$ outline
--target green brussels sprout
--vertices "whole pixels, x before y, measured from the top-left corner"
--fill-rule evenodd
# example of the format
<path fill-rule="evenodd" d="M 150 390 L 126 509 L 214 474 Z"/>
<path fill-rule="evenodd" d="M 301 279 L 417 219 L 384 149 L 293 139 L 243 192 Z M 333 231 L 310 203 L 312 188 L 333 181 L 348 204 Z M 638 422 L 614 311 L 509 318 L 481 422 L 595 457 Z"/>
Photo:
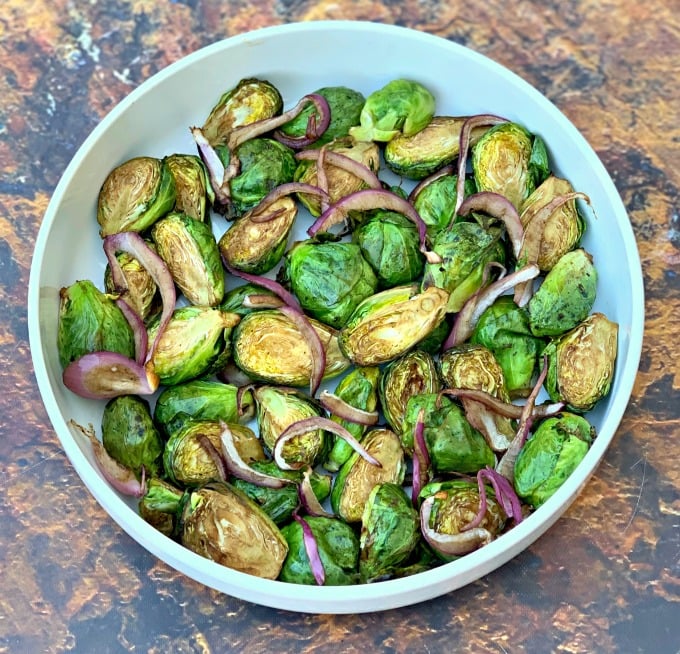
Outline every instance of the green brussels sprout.
<path fill-rule="evenodd" d="M 269 451 L 273 452 L 277 439 L 286 428 L 298 421 L 317 416 L 325 416 L 323 408 L 314 400 L 303 393 L 294 389 L 269 386 L 260 386 L 253 391 L 257 408 L 257 421 L 262 442 Z M 291 438 L 284 446 L 281 453 L 282 458 L 294 468 L 302 464 L 313 466 L 326 455 L 329 442 L 328 434 L 322 428 Z"/>
<path fill-rule="evenodd" d="M 289 480 L 295 482 L 276 489 L 260 486 L 250 482 L 235 478 L 232 483 L 237 488 L 242 491 L 260 507 L 278 526 L 282 526 L 291 520 L 294 512 L 300 504 L 298 486 L 302 480 L 304 474 L 300 471 L 285 471 L 280 469 L 274 461 L 257 461 L 250 464 L 253 469 L 270 476 Z M 331 480 L 330 476 L 312 472 L 310 476 L 310 483 L 317 499 L 322 502 L 329 496 L 331 488 Z"/>
<path fill-rule="evenodd" d="M 242 416 L 238 411 L 237 397 L 238 389 L 233 385 L 211 380 L 193 380 L 163 389 L 157 399 L 154 410 L 154 421 L 162 431 L 168 437 L 190 420 L 199 420 L 222 421 L 226 423 L 245 423 L 254 416 L 254 402 L 251 391 L 244 392 L 241 402 Z"/>
<path fill-rule="evenodd" d="M 614 374 L 617 354 L 618 324 L 611 321 L 601 313 L 594 313 L 570 331 L 554 340 L 545 348 L 544 353 L 548 358 L 548 369 L 545 386 L 553 401 L 564 401 L 568 409 L 579 413 L 591 410 L 599 400 L 609 392 Z"/>
<path fill-rule="evenodd" d="M 125 252 L 117 252 L 115 256 L 119 264 L 126 282 L 127 288 L 120 296 L 137 314 L 143 321 L 147 321 L 160 313 L 162 306 L 157 286 L 153 278 L 137 259 Z M 113 280 L 110 266 L 107 262 L 104 277 L 104 284 L 106 292 L 113 295 L 119 295 Z M 150 248 L 155 251 L 155 244 L 147 243 Z"/>
<path fill-rule="evenodd" d="M 371 142 L 356 142 L 350 139 L 337 139 L 326 145 L 326 150 L 347 157 L 364 165 L 374 172 L 378 171 L 380 164 L 380 152 L 378 146 Z M 324 169 L 326 175 L 327 189 L 331 204 L 335 203 L 345 196 L 365 188 L 365 182 L 352 173 L 326 162 Z M 299 164 L 296 170 L 294 179 L 299 182 L 318 186 L 317 169 L 317 161 L 303 160 Z M 298 198 L 313 216 L 319 216 L 321 212 L 321 202 L 318 196 L 304 193 L 299 193 Z"/>
<path fill-rule="evenodd" d="M 242 80 L 234 87 L 223 94 L 211 111 L 202 128 L 203 133 L 210 144 L 214 147 L 226 143 L 230 134 L 235 128 L 274 117 L 280 114 L 283 108 L 283 100 L 278 90 L 268 81 L 251 78 Z"/>
<path fill-rule="evenodd" d="M 529 319 L 532 333 L 536 336 L 556 336 L 573 328 L 588 316 L 594 303 L 597 289 L 597 272 L 593 264 L 591 255 L 581 248 L 569 252 L 562 256 L 548 273 L 543 282 L 534 294 L 528 304 Z"/>
<path fill-rule="evenodd" d="M 215 306 L 222 301 L 224 293 L 224 271 L 220 258 L 220 253 L 210 224 L 197 221 L 183 213 L 172 213 L 155 223 L 151 231 L 152 237 L 159 255 L 166 264 L 175 282 L 189 302 L 198 306 Z"/>
<path fill-rule="evenodd" d="M 231 219 L 242 215 L 247 211 L 254 208 L 268 193 L 278 186 L 293 181 L 297 164 L 294 152 L 286 146 L 272 139 L 266 138 L 254 138 L 246 141 L 236 148 L 233 155 L 237 157 L 240 163 L 240 173 L 229 181 L 231 202 L 227 210 L 227 217 Z M 218 152 L 222 158 L 230 158 L 227 149 L 219 149 Z M 224 161 L 225 167 L 229 161 Z"/>
<path fill-rule="evenodd" d="M 454 215 L 457 198 L 457 190 L 458 176 L 452 174 L 439 177 L 426 184 L 422 189 L 418 191 L 413 201 L 414 207 L 426 225 L 428 237 L 433 240 L 439 232 L 448 227 L 451 222 L 455 220 Z M 474 182 L 471 178 L 466 178 L 464 188 L 464 196 L 466 197 L 475 193 L 476 189 Z"/>
<path fill-rule="evenodd" d="M 117 352 L 130 358 L 135 357 L 135 344 L 133 331 L 121 310 L 115 303 L 112 296 L 100 292 L 90 280 L 82 280 L 60 290 L 60 300 L 57 337 L 57 342 L 60 364 L 64 368 L 70 363 L 88 353 L 103 351 Z"/>
<path fill-rule="evenodd" d="M 430 287 L 418 294 L 416 286 L 403 286 L 386 290 L 369 297 L 359 304 L 339 334 L 338 343 L 345 354 L 355 365 L 370 366 L 388 362 L 404 354 L 426 337 L 444 320 L 449 293 L 437 287 Z"/>
<path fill-rule="evenodd" d="M 204 164 L 197 155 L 179 154 L 173 154 L 166 158 L 166 162 L 174 179 L 176 194 L 174 212 L 185 214 L 192 218 L 201 222 L 206 222 L 209 218 L 209 204 L 215 199 Z"/>
<path fill-rule="evenodd" d="M 247 283 L 236 287 L 226 292 L 223 301 L 220 306 L 221 310 L 226 312 L 244 316 L 254 311 L 262 310 L 243 305 L 245 298 L 251 295 L 264 295 L 269 296 L 276 300 L 277 296 L 270 290 L 253 283 Z"/>
<path fill-rule="evenodd" d="M 219 240 L 218 245 L 223 260 L 232 268 L 257 275 L 266 273 L 279 263 L 285 251 L 290 233 L 293 227 L 297 213 L 297 207 L 293 199 L 284 196 L 266 209 L 273 217 L 263 222 L 255 221 L 253 209 L 237 219 Z"/>
<path fill-rule="evenodd" d="M 157 220 L 172 210 L 175 203 L 176 195 L 174 179 L 166 161 L 151 157 L 137 157 L 124 162 L 112 170 L 105 180 L 99 192 L 97 210 L 97 220 L 100 226 L 100 234 L 102 238 L 112 234 L 127 231 L 141 232 L 149 227 Z"/>
<path fill-rule="evenodd" d="M 424 257 L 420 251 L 420 245 L 418 231 L 415 225 L 403 215 L 389 211 L 377 211 L 353 231 L 352 241 L 359 245 L 364 259 L 369 263 L 377 278 L 379 288 L 389 288 L 410 283 L 416 280 L 422 273 L 425 261 Z"/>
<path fill-rule="evenodd" d="M 114 459 L 140 476 L 143 467 L 146 474 L 152 476 L 160 476 L 162 469 L 163 440 L 152 419 L 148 401 L 135 395 L 122 395 L 112 399 L 105 405 L 102 418 L 102 442 L 107 453 Z"/>
<path fill-rule="evenodd" d="M 411 351 L 388 364 L 383 371 L 380 380 L 379 392 L 381 405 L 385 419 L 390 426 L 397 434 L 401 436 L 407 404 L 410 398 L 416 395 L 438 393 L 440 389 L 440 382 L 435 362 L 430 354 L 419 349 Z"/>
<path fill-rule="evenodd" d="M 277 309 L 256 311 L 244 316 L 234 332 L 232 344 L 234 363 L 251 378 L 276 384 L 292 386 L 309 386 L 312 369 L 310 348 L 306 339 L 292 320 Z M 337 334 L 332 328 L 311 318 L 312 326 L 319 336 L 326 352 L 326 365 L 324 378 L 328 379 L 345 371 L 351 364 L 339 348 Z"/>
<path fill-rule="evenodd" d="M 493 126 L 484 134 L 472 149 L 472 168 L 478 190 L 499 193 L 508 199 L 518 210 L 535 189 L 549 174 L 548 156 L 544 143 L 540 137 L 533 135 L 518 123 L 508 122 Z"/>
<path fill-rule="evenodd" d="M 579 212 L 575 199 L 563 204 L 550 215 L 541 229 L 542 233 L 537 264 L 542 271 L 549 271 L 563 255 L 577 246 L 585 230 L 585 221 Z M 531 232 L 533 219 L 545 206 L 558 197 L 574 192 L 572 185 L 567 180 L 550 175 L 540 184 L 522 204 L 520 218 L 526 232 Z"/>
<path fill-rule="evenodd" d="M 565 412 L 543 420 L 534 433 L 527 441 L 520 451 L 514 466 L 514 487 L 519 497 L 535 508 L 546 502 L 566 480 L 586 455 L 595 436 L 595 429 L 580 415 Z"/>
<path fill-rule="evenodd" d="M 491 488 L 486 487 L 487 508 L 484 516 L 477 528 L 467 529 L 468 525 L 475 519 L 480 507 L 480 495 L 477 482 L 471 482 L 460 480 L 444 481 L 427 484 L 421 491 L 419 498 L 424 501 L 431 497 L 433 502 L 427 527 L 437 534 L 457 537 L 455 543 L 449 543 L 447 550 L 457 550 L 455 554 L 446 555 L 435 549 L 436 554 L 445 560 L 451 560 L 480 548 L 494 540 L 501 533 L 507 519 Z M 421 503 L 421 519 L 423 511 L 425 505 Z"/>
<path fill-rule="evenodd" d="M 140 515 L 144 520 L 166 536 L 174 538 L 178 527 L 178 520 L 182 510 L 185 492 L 175 487 L 169 483 L 157 477 L 152 477 L 146 481 L 146 492 L 139 502 L 138 508 Z"/>
<path fill-rule="evenodd" d="M 332 86 L 318 89 L 314 93 L 320 95 L 326 99 L 330 108 L 331 118 L 329 126 L 319 138 L 315 141 L 311 147 L 319 147 L 335 139 L 347 136 L 350 128 L 359 124 L 361 111 L 365 102 L 364 96 L 359 92 L 343 86 Z M 280 129 L 286 136 L 299 137 L 306 135 L 308 120 L 315 108 L 311 104 L 294 119 L 283 125 Z"/>
<path fill-rule="evenodd" d="M 505 254 L 500 230 L 494 229 L 486 230 L 475 222 L 457 222 L 448 229 L 440 231 L 435 238 L 432 249 L 442 258 L 442 263 L 426 263 L 421 287 L 426 288 L 434 286 L 450 292 L 447 311 L 458 313 L 464 304 L 483 284 L 485 267 L 489 262 L 505 263 Z"/>
<path fill-rule="evenodd" d="M 409 557 L 420 540 L 420 534 L 418 514 L 402 487 L 392 483 L 383 483 L 375 486 L 368 498 L 362 517 L 360 540 L 360 548 L 359 569 L 361 581 L 366 583 L 391 576 Z"/>
<path fill-rule="evenodd" d="M 435 355 L 442 351 L 443 345 L 450 333 L 453 325 L 453 318 L 447 315 L 443 321 L 422 340 L 418 344 L 418 349 L 430 354 Z"/>
<path fill-rule="evenodd" d="M 374 293 L 377 287 L 377 279 L 370 265 L 363 257 L 358 245 L 348 242 L 333 242 L 317 243 L 309 240 L 297 243 L 285 256 L 283 265 L 278 276 L 279 281 L 291 288 L 305 312 L 318 320 L 335 328 L 342 327 L 359 303 Z"/>
<path fill-rule="evenodd" d="M 375 141 L 386 142 L 400 134 L 411 136 L 417 133 L 429 124 L 435 113 L 435 99 L 431 92 L 418 82 L 402 79 L 396 79 L 389 82 L 383 87 L 368 96 L 360 115 L 360 125 L 350 128 L 349 134 L 358 141 Z"/>
<path fill-rule="evenodd" d="M 371 412 L 376 410 L 378 401 L 378 382 L 380 375 L 380 370 L 376 367 L 356 367 L 349 372 L 338 384 L 334 392 L 341 399 L 356 408 L 364 411 Z M 353 454 L 353 448 L 343 439 L 336 436 L 331 450 L 323 466 L 328 470 L 335 472 Z M 331 414 L 331 419 L 337 422 L 348 430 L 360 442 L 368 426 L 339 418 Z"/>
<path fill-rule="evenodd" d="M 210 488 L 203 488 L 193 491 L 185 505 L 182 517 L 183 527 L 181 541 L 184 546 L 198 554 L 232 569 L 267 579 L 277 579 L 288 551 L 286 540 L 272 520 L 246 495 L 229 484 L 223 483 Z"/>
<path fill-rule="evenodd" d="M 471 426 L 461 408 L 446 397 L 440 398 L 438 407 L 438 394 L 425 394 L 411 397 L 408 402 L 401 437 L 402 445 L 406 451 L 413 451 L 415 427 L 420 410 L 423 409 L 424 437 L 432 468 L 436 473 L 474 473 L 487 466 L 494 466 L 496 461 L 494 453 L 480 432 Z"/>
<path fill-rule="evenodd" d="M 313 534 L 325 576 L 325 585 L 332 586 L 352 585 L 358 581 L 358 573 L 359 543 L 356 535 L 350 526 L 340 520 L 321 516 L 321 517 L 304 517 Z M 279 579 L 284 582 L 311 585 L 316 583 L 304 542 L 303 527 L 297 522 L 292 522 L 281 530 L 287 542 L 289 551 L 282 568 Z"/>
<path fill-rule="evenodd" d="M 524 307 L 519 307 L 510 296 L 501 296 L 487 309 L 481 315 L 470 339 L 470 343 L 482 345 L 492 352 L 503 372 L 506 387 L 510 397 L 527 397 L 533 386 L 533 379 L 539 355 L 545 344 L 542 339 L 534 337 L 530 328 L 528 310 Z"/>
<path fill-rule="evenodd" d="M 239 315 L 227 313 L 211 307 L 186 306 L 175 309 L 157 344 L 150 361 L 162 384 L 170 386 L 194 379 L 221 369 L 230 353 L 230 337 L 232 328 L 238 323 Z M 149 328 L 149 340 L 153 343 L 158 326 L 157 321 Z"/>
<path fill-rule="evenodd" d="M 373 428 L 366 435 L 362 444 L 366 451 L 380 462 L 380 467 L 370 463 L 357 452 L 353 453 L 340 469 L 335 479 L 331 493 L 331 505 L 336 514 L 349 523 L 360 522 L 366 504 L 373 488 L 377 484 L 388 482 L 399 484 L 403 482 L 406 469 L 404 452 L 398 436 L 390 430 L 382 428 Z"/>

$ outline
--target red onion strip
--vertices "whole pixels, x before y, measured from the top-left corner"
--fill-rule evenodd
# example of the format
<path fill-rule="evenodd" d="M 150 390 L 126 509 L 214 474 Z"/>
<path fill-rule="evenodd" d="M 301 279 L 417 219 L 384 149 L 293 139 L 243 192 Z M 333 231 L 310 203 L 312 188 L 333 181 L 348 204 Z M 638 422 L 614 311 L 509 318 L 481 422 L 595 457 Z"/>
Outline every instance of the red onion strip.
<path fill-rule="evenodd" d="M 414 430 L 413 482 L 412 485 L 412 502 L 414 506 L 417 506 L 418 497 L 423 487 L 429 480 L 430 459 L 424 435 L 424 409 L 420 408 Z"/>
<path fill-rule="evenodd" d="M 251 415 L 254 411 L 254 406 L 252 394 L 253 384 L 249 383 L 238 387 L 236 396 L 237 412 L 239 417 L 243 418 L 247 415 Z M 250 398 L 250 402 L 246 403 L 244 397 L 247 392 L 251 392 Z"/>
<path fill-rule="evenodd" d="M 312 473 L 312 469 L 308 467 L 303 474 L 303 478 L 298 488 L 298 493 L 300 501 L 308 514 L 317 517 L 334 517 L 332 513 L 327 512 L 322 506 L 313 490 L 310 479 Z"/>
<path fill-rule="evenodd" d="M 441 178 L 455 173 L 454 165 L 450 164 L 439 169 L 429 176 L 423 179 L 412 189 L 407 198 L 409 202 L 414 203 L 418 195 L 428 186 L 432 183 Z"/>
<path fill-rule="evenodd" d="M 498 415 L 512 419 L 520 419 L 524 410 L 524 406 L 505 402 L 484 391 L 459 388 L 449 388 L 440 391 L 440 395 L 445 395 L 465 399 L 469 399 L 483 404 L 493 410 Z M 556 414 L 563 410 L 564 406 L 563 402 L 537 405 L 533 407 L 532 414 L 534 418 L 542 418 L 551 416 Z"/>
<path fill-rule="evenodd" d="M 285 303 L 281 298 L 266 294 L 252 294 L 248 295 L 245 295 L 242 301 L 242 305 L 244 308 L 257 309 L 268 309 L 279 308 L 285 305 Z"/>
<path fill-rule="evenodd" d="M 323 169 L 325 177 L 325 163 L 337 167 L 359 178 L 370 188 L 378 190 L 383 190 L 382 183 L 375 173 L 366 165 L 347 156 L 339 153 L 328 150 L 324 147 L 319 150 L 307 150 L 296 154 L 296 158 L 300 160 L 313 160 L 317 161 L 317 182 L 321 188 L 328 189 L 327 185 L 323 186 L 322 182 L 318 179 L 319 175 L 319 168 Z"/>
<path fill-rule="evenodd" d="M 213 444 L 211 440 L 204 434 L 200 434 L 197 440 L 200 445 L 209 456 L 215 465 L 218 472 L 218 475 L 221 481 L 227 481 L 228 477 L 228 471 L 223 457 L 221 454 Z"/>
<path fill-rule="evenodd" d="M 512 486 L 507 479 L 497 472 L 488 467 L 478 471 L 477 477 L 480 500 L 480 506 L 477 514 L 473 520 L 465 526 L 461 528 L 461 531 L 465 531 L 479 527 L 485 516 L 487 511 L 487 495 L 485 481 L 490 483 L 495 493 L 496 497 L 507 517 L 513 519 L 516 525 L 523 520 L 521 504 Z"/>
<path fill-rule="evenodd" d="M 322 586 L 325 582 L 325 571 L 320 557 L 316 540 L 309 524 L 294 511 L 293 517 L 301 526 L 303 533 L 303 541 L 313 575 L 317 585 Z"/>
<path fill-rule="evenodd" d="M 226 169 L 214 147 L 210 144 L 200 128 L 193 126 L 190 130 L 195 143 L 196 143 L 200 156 L 208 172 L 210 179 L 210 183 L 214 192 L 218 204 L 225 205 L 229 204 L 231 200 L 229 181 L 238 174 L 240 167 L 240 162 L 237 157 L 230 157 L 229 167 Z"/>
<path fill-rule="evenodd" d="M 269 278 L 244 272 L 233 268 L 227 262 L 223 262 L 227 271 L 231 274 L 238 277 L 267 289 L 283 300 L 288 306 L 296 308 L 303 311 L 296 297 L 277 282 Z"/>
<path fill-rule="evenodd" d="M 140 365 L 144 364 L 146 357 L 148 345 L 148 333 L 142 320 L 135 310 L 122 298 L 117 298 L 116 303 L 123 313 L 133 331 L 135 346 L 135 361 Z"/>
<path fill-rule="evenodd" d="M 325 164 L 327 152 L 327 146 L 324 146 L 320 148 L 316 161 L 317 185 L 328 194 L 329 192 L 329 187 Z M 322 213 L 326 211 L 330 205 L 330 198 L 329 195 L 327 199 L 322 198 L 320 204 L 320 209 Z"/>
<path fill-rule="evenodd" d="M 328 199 L 328 195 L 326 190 L 317 186 L 300 182 L 289 182 L 277 186 L 262 199 L 259 204 L 248 212 L 247 216 L 252 222 L 257 223 L 267 222 L 274 219 L 280 215 L 280 212 L 274 212 L 266 213 L 266 210 L 273 204 L 282 198 L 295 193 L 305 193 L 319 196 L 323 199 Z"/>
<path fill-rule="evenodd" d="M 319 400 L 322 405 L 327 410 L 338 417 L 353 423 L 364 425 L 376 425 L 379 419 L 379 415 L 377 411 L 366 411 L 353 406 L 338 396 L 325 390 L 319 395 Z"/>

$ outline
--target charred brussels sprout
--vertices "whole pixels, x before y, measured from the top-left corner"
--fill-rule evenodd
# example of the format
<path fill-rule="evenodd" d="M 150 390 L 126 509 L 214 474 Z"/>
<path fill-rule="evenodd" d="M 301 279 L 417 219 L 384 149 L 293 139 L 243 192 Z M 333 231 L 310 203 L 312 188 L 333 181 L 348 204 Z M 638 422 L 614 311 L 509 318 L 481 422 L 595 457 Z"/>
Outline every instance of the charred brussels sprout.
<path fill-rule="evenodd" d="M 363 257 L 357 244 L 346 242 L 336 242 L 316 243 L 312 241 L 305 241 L 297 244 L 289 251 L 284 260 L 284 265 L 279 274 L 279 280 L 290 286 L 306 313 L 326 324 L 336 328 L 342 327 L 359 303 L 374 293 L 377 287 L 377 280 L 370 265 Z"/>
<path fill-rule="evenodd" d="M 387 365 L 382 373 L 380 381 L 380 399 L 384 417 L 388 423 L 397 434 L 401 435 L 407 405 L 410 398 L 416 395 L 438 393 L 440 389 L 440 383 L 435 361 L 431 355 L 421 350 L 413 350 Z"/>
<path fill-rule="evenodd" d="M 548 159 L 545 145 L 540 137 L 533 135 L 517 123 L 510 122 L 496 125 L 488 130 L 480 139 L 472 150 L 472 167 L 478 191 L 491 191 L 505 196 L 518 210 L 535 189 L 547 176 L 549 172 Z"/>
<path fill-rule="evenodd" d="M 356 452 L 344 463 L 335 479 L 331 495 L 331 504 L 335 512 L 346 521 L 351 523 L 360 521 L 366 504 L 373 488 L 377 484 L 388 482 L 399 484 L 403 482 L 406 469 L 403 449 L 397 435 L 389 429 L 376 428 L 367 433 L 363 442 L 364 448 L 381 463 L 380 467 L 368 462 Z"/>
<path fill-rule="evenodd" d="M 165 262 L 175 282 L 189 302 L 198 306 L 215 306 L 221 302 L 224 294 L 224 270 L 221 263 L 219 250 L 210 225 L 193 219 L 185 214 L 173 213 L 155 223 L 151 232 L 158 254 Z"/>
<path fill-rule="evenodd" d="M 325 585 L 332 586 L 351 585 L 357 582 L 358 572 L 359 543 L 356 535 L 350 526 L 340 520 L 326 517 L 305 517 L 315 540 L 325 577 Z M 303 527 L 297 522 L 293 522 L 283 528 L 282 532 L 287 542 L 289 550 L 279 578 L 283 582 L 312 585 L 316 583 L 304 542 Z"/>
<path fill-rule="evenodd" d="M 297 213 L 297 206 L 290 197 L 283 197 L 266 209 L 273 216 L 262 222 L 258 221 L 252 210 L 236 220 L 220 239 L 218 244 L 223 260 L 232 268 L 253 274 L 264 274 L 278 264 L 284 253 Z"/>
<path fill-rule="evenodd" d="M 200 222 L 204 222 L 208 219 L 209 204 L 213 199 L 213 192 L 204 165 L 197 155 L 173 154 L 165 160 L 172 174 L 175 183 L 176 195 L 174 210 L 179 213 L 183 213 Z"/>
<path fill-rule="evenodd" d="M 243 394 L 240 416 L 237 401 L 238 389 L 232 385 L 210 380 L 194 380 L 166 388 L 158 396 L 154 410 L 154 421 L 168 437 L 190 420 L 199 420 L 222 421 L 228 423 L 245 422 L 254 416 L 254 401 L 250 391 Z"/>
<path fill-rule="evenodd" d="M 138 507 L 140 515 L 144 520 L 166 536 L 174 538 L 177 530 L 178 520 L 182 510 L 185 492 L 165 481 L 154 477 L 146 481 L 146 493 L 140 500 Z"/>
<path fill-rule="evenodd" d="M 229 484 L 219 484 L 214 487 L 200 489 L 192 492 L 185 506 L 182 517 L 183 527 L 181 540 L 183 545 L 198 554 L 232 569 L 267 579 L 277 579 L 288 551 L 286 540 L 271 519 L 246 495 Z"/>
<path fill-rule="evenodd" d="M 564 254 L 550 271 L 528 304 L 529 319 L 532 333 L 537 336 L 557 336 L 574 327 L 589 315 L 595 300 L 597 284 L 597 273 L 590 255 L 581 248 Z"/>
<path fill-rule="evenodd" d="M 359 568 L 361 581 L 365 583 L 391 576 L 409 557 L 419 542 L 420 536 L 418 514 L 401 486 L 391 483 L 383 483 L 374 487 L 367 501 L 362 517 Z"/>
<path fill-rule="evenodd" d="M 138 157 L 127 161 L 112 170 L 104 181 L 98 196 L 97 219 L 100 226 L 100 234 L 102 238 L 109 235 L 126 231 L 142 232 L 149 227 L 157 220 L 172 210 L 175 204 L 176 196 L 174 179 L 166 161 L 150 157 Z"/>
<path fill-rule="evenodd" d="M 124 252 L 118 252 L 115 256 L 121 268 L 127 287 L 121 297 L 137 314 L 144 322 L 157 315 L 162 308 L 156 283 L 148 272 L 137 259 Z M 105 290 L 111 294 L 118 294 L 113 281 L 109 264 L 107 263 L 104 278 Z M 148 242 L 149 247 L 155 251 L 155 246 Z"/>
<path fill-rule="evenodd" d="M 148 402 L 140 397 L 132 395 L 124 395 L 112 399 L 105 406 L 102 418 L 102 442 L 108 454 L 122 465 L 130 469 L 139 476 L 143 467 L 147 475 L 159 476 L 162 470 L 161 459 L 163 448 L 163 441 L 152 419 Z"/>
<path fill-rule="evenodd" d="M 438 233 L 455 220 L 454 214 L 457 198 L 457 191 L 458 175 L 444 175 L 426 184 L 416 195 L 413 202 L 415 208 L 427 226 L 427 232 L 430 239 L 434 239 Z M 464 197 L 475 193 L 476 189 L 473 179 L 465 179 Z"/>
<path fill-rule="evenodd" d="M 121 309 L 116 305 L 112 297 L 99 291 L 90 280 L 82 280 L 60 290 L 60 301 L 57 340 L 59 359 L 63 368 L 87 353 L 103 351 L 117 352 L 131 358 L 135 356 L 135 345 L 133 332 Z"/>
<path fill-rule="evenodd" d="M 433 119 L 435 108 L 435 99 L 431 92 L 418 82 L 402 79 L 397 79 L 389 82 L 382 88 L 369 94 L 360 115 L 360 125 L 349 129 L 350 136 L 359 141 L 375 141 L 386 142 L 398 135 L 411 136 L 423 129 Z"/>
<path fill-rule="evenodd" d="M 614 374 L 617 354 L 618 325 L 600 313 L 594 313 L 572 330 L 553 341 L 543 351 L 548 357 L 548 370 L 545 386 L 553 401 L 563 400 L 569 409 L 580 413 L 590 410 L 603 397 L 609 392 Z"/>
<path fill-rule="evenodd" d="M 581 462 L 589 449 L 595 434 L 594 430 L 583 416 L 566 412 L 542 421 L 534 433 L 521 449 L 516 461 L 514 471 L 514 487 L 519 497 L 536 508 L 549 499 Z"/>
<path fill-rule="evenodd" d="M 375 273 L 380 288 L 389 288 L 413 282 L 422 274 L 425 259 L 419 249 L 419 237 L 417 229 L 413 223 L 400 214 L 388 211 L 378 211 L 360 225 L 353 233 L 352 241 L 359 245 L 363 256 Z"/>
<path fill-rule="evenodd" d="M 500 230 L 494 229 L 486 230 L 476 223 L 460 222 L 452 225 L 449 229 L 440 231 L 435 238 L 432 249 L 442 258 L 442 263 L 426 263 L 423 278 L 423 289 L 433 286 L 447 291 L 450 295 L 447 310 L 451 312 L 459 312 L 466 300 L 482 286 L 484 279 L 484 270 L 488 263 L 495 262 L 503 264 L 506 259 Z"/>
<path fill-rule="evenodd" d="M 230 352 L 230 337 L 232 328 L 239 322 L 239 315 L 222 312 L 218 308 L 191 306 L 186 306 L 174 310 L 171 318 L 161 336 L 151 359 L 151 363 L 162 384 L 173 385 L 194 379 L 221 369 Z M 150 342 L 154 340 L 158 325 L 156 322 L 149 330 Z"/>
<path fill-rule="evenodd" d="M 361 366 L 376 365 L 388 362 L 404 354 L 430 334 L 444 320 L 449 293 L 433 286 L 418 294 L 412 285 L 385 290 L 368 298 L 359 305 L 338 335 L 339 346 L 352 362 Z"/>
<path fill-rule="evenodd" d="M 233 335 L 233 355 L 234 361 L 240 369 L 252 378 L 276 384 L 296 386 L 305 386 L 309 384 L 312 370 L 310 346 L 303 335 L 290 318 L 277 310 L 260 310 L 244 316 Z M 340 350 L 335 330 L 311 318 L 312 326 L 319 336 L 326 352 L 326 365 L 324 378 L 330 378 L 346 370 L 351 364 Z"/>
<path fill-rule="evenodd" d="M 213 147 L 225 143 L 233 129 L 258 121 L 274 117 L 281 113 L 283 106 L 283 100 L 278 90 L 268 81 L 250 78 L 242 80 L 233 88 L 224 93 L 211 111 L 202 129 L 204 135 Z"/>
<path fill-rule="evenodd" d="M 333 86 L 318 89 L 315 93 L 325 98 L 328 103 L 331 114 L 331 120 L 327 129 L 314 143 L 311 147 L 317 147 L 325 144 L 335 139 L 347 136 L 350 128 L 359 124 L 360 114 L 366 100 L 361 93 L 343 86 Z M 311 104 L 295 118 L 281 127 L 281 131 L 288 136 L 297 137 L 305 135 L 309 118 L 314 110 Z"/>

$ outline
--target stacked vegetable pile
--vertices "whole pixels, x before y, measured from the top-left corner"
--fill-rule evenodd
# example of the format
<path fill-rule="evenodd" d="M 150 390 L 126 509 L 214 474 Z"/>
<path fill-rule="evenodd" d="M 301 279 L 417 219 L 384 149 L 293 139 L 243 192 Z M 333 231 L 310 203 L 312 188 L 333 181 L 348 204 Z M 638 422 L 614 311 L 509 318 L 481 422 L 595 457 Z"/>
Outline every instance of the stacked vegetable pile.
<path fill-rule="evenodd" d="M 247 78 L 222 96 L 201 128 L 191 129 L 199 153 L 134 158 L 115 167 L 101 186 L 97 216 L 108 266 L 101 287 L 86 279 L 61 290 L 58 346 L 65 386 L 83 397 L 105 401 L 100 440 L 92 427 L 84 428 L 104 476 L 121 492 L 139 498 L 140 515 L 160 531 L 203 556 L 240 571 L 287 582 L 330 585 L 364 583 L 417 573 L 475 550 L 501 535 L 552 496 L 583 458 L 596 434 L 584 415 L 610 390 L 617 352 L 617 325 L 593 310 L 598 279 L 591 255 L 579 246 L 586 223 L 577 202 L 588 198 L 552 172 L 545 143 L 523 126 L 494 115 L 438 116 L 433 95 L 418 82 L 395 79 L 367 97 L 346 87 L 326 87 L 308 95 L 284 113 L 281 94 L 270 82 Z M 309 215 L 305 240 L 291 243 L 293 226 Z M 400 179 L 410 190 L 388 185 L 379 175 Z M 338 376 L 337 386 L 322 383 Z"/>

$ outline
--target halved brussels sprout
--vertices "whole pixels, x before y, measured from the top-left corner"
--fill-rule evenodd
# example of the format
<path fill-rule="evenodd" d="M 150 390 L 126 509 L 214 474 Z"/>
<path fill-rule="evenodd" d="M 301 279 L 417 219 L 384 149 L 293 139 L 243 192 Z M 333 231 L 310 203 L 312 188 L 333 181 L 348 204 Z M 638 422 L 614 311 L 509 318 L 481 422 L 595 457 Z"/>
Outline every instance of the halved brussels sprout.
<path fill-rule="evenodd" d="M 176 536 L 177 527 L 186 492 L 159 478 L 153 477 L 146 481 L 146 493 L 140 500 L 138 507 L 140 515 L 144 520 L 166 536 L 172 538 Z"/>
<path fill-rule="evenodd" d="M 157 286 L 153 278 L 137 259 L 124 252 L 119 252 L 115 255 L 119 264 L 126 282 L 127 288 L 121 297 L 137 314 L 144 322 L 157 315 L 161 310 L 162 306 Z M 110 265 L 107 263 L 104 276 L 104 284 L 108 294 L 117 295 L 117 290 L 112 278 Z M 155 251 L 155 244 L 147 243 L 150 248 Z"/>
<path fill-rule="evenodd" d="M 209 219 L 209 205 L 214 199 L 213 193 L 204 164 L 197 155 L 179 154 L 174 154 L 167 157 L 166 162 L 173 176 L 176 192 L 174 211 L 185 214 L 198 221 L 205 222 Z"/>
<path fill-rule="evenodd" d="M 458 176 L 452 174 L 439 177 L 426 184 L 422 189 L 418 191 L 413 201 L 414 207 L 427 226 L 428 237 L 433 240 L 439 232 L 446 228 L 455 218 L 454 214 L 457 200 L 457 192 Z M 464 186 L 464 196 L 466 197 L 476 192 L 476 187 L 472 178 L 466 178 Z"/>

